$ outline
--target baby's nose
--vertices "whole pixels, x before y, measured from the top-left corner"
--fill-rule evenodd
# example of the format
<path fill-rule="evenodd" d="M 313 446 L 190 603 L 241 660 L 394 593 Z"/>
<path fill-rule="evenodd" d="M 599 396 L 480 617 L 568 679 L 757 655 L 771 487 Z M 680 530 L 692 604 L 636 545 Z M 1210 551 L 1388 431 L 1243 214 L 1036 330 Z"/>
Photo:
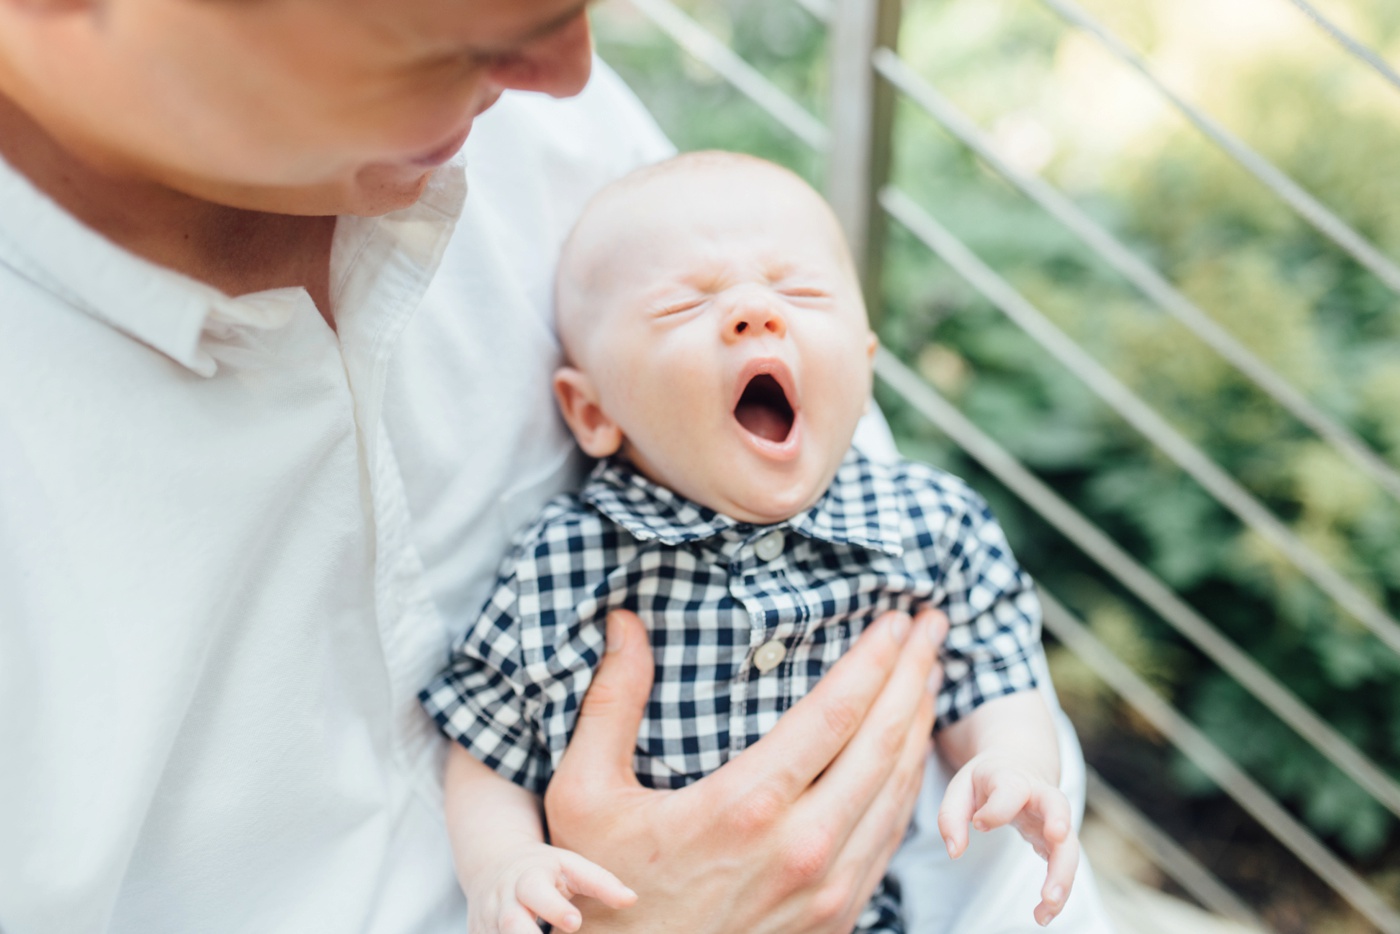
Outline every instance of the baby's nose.
<path fill-rule="evenodd" d="M 726 340 L 733 341 L 748 337 L 763 336 L 783 337 L 786 333 L 786 322 L 780 310 L 767 302 L 738 302 L 725 321 L 724 335 Z"/>

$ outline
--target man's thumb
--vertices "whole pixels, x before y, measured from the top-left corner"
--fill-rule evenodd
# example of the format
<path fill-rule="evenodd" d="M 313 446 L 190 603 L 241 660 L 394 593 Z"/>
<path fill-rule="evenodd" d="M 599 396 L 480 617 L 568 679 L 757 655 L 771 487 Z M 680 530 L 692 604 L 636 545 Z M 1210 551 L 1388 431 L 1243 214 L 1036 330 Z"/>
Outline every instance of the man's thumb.
<path fill-rule="evenodd" d="M 572 780 L 601 780 L 609 784 L 618 782 L 636 785 L 632 763 L 636 740 L 653 681 L 654 663 L 645 626 L 633 612 L 615 609 L 607 618 L 606 640 L 607 648 L 581 706 L 574 733 L 558 769 L 572 772 Z"/>

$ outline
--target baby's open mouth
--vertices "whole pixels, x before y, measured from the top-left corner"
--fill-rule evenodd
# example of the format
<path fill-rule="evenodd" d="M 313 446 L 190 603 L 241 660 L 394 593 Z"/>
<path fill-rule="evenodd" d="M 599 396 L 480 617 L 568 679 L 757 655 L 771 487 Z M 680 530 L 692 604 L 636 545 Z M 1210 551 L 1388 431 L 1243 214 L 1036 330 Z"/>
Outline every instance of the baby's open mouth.
<path fill-rule="evenodd" d="M 774 443 L 781 443 L 787 439 L 794 425 L 795 412 L 779 382 L 772 375 L 760 374 L 752 378 L 745 388 L 734 410 L 734 415 L 740 425 L 755 436 Z"/>

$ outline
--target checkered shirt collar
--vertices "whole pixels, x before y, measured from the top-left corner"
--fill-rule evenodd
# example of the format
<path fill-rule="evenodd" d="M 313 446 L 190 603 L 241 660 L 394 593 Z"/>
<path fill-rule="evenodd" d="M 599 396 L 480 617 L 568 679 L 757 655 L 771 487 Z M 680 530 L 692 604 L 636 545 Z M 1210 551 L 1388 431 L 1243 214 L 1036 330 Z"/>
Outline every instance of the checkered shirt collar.
<path fill-rule="evenodd" d="M 749 532 L 752 526 L 691 501 L 641 475 L 629 462 L 615 456 L 598 462 L 579 496 L 640 541 L 657 541 L 670 546 L 712 538 L 733 530 Z M 805 537 L 835 544 L 856 546 L 898 556 L 903 553 L 901 502 L 889 468 L 871 461 L 852 447 L 824 496 L 811 509 L 775 526 L 789 528 Z"/>

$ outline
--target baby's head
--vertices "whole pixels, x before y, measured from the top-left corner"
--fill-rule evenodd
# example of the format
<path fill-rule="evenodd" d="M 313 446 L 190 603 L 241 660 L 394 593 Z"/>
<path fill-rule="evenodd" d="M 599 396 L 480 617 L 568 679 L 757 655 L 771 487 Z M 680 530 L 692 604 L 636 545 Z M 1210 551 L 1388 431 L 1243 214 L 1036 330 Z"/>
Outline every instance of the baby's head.
<path fill-rule="evenodd" d="M 874 346 L 857 278 L 839 225 L 820 195 L 788 170 L 743 154 L 692 153 L 637 171 L 605 189 L 589 203 L 563 250 L 556 292 L 558 326 L 568 363 L 554 377 L 561 410 L 583 451 L 596 458 L 622 452 L 641 473 L 687 498 L 744 522 L 771 523 L 791 517 L 815 503 L 832 481 L 869 399 Z"/>

